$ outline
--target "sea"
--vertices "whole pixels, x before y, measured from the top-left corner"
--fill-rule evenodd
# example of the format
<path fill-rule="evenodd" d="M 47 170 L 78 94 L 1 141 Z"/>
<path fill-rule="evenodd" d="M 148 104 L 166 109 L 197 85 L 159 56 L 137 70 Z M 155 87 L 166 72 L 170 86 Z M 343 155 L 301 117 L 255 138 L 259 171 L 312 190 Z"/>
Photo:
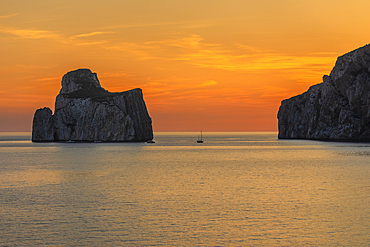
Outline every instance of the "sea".
<path fill-rule="evenodd" d="M 328 142 L 306 140 L 278 140 L 276 132 L 203 132 L 204 143 L 196 143 L 199 132 L 154 132 L 154 143 L 31 143 L 31 133 L 0 133 L 0 246 L 370 246 L 370 143 Z"/>

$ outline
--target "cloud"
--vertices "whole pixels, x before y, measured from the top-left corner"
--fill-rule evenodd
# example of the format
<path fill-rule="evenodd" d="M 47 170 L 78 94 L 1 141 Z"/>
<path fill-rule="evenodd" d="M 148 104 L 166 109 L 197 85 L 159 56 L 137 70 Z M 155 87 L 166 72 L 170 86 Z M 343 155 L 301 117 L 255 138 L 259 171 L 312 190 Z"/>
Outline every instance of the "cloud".
<path fill-rule="evenodd" d="M 114 43 L 116 44 L 108 43 L 103 46 L 104 48 L 109 50 L 113 50 L 130 53 L 131 54 L 137 59 L 141 60 L 160 59 L 164 59 L 160 56 L 158 56 L 154 55 L 154 53 L 155 47 L 152 46 L 145 43 L 144 44 L 140 44 L 132 42 L 122 42 L 118 43 Z"/>
<path fill-rule="evenodd" d="M 60 36 L 57 34 L 53 32 L 44 30 L 26 29 L 6 28 L 1 28 L 0 26 L 0 32 L 9 34 L 17 36 L 21 38 L 30 39 L 41 39 L 43 38 L 60 39 Z"/>
<path fill-rule="evenodd" d="M 99 35 L 106 34 L 110 34 L 115 32 L 107 32 L 95 31 L 97 32 L 93 32 L 82 34 L 76 35 L 71 37 L 71 39 L 79 38 L 88 37 Z"/>
<path fill-rule="evenodd" d="M 314 68 L 321 67 L 326 67 L 333 63 L 333 57 L 297 56 L 292 56 L 275 53 L 271 53 L 247 55 L 238 55 L 222 54 L 217 51 L 201 50 L 195 53 L 183 54 L 174 59 L 185 61 L 193 65 L 204 68 L 220 69 L 230 71 L 252 71 L 265 70 L 290 69 L 308 67 Z"/>
<path fill-rule="evenodd" d="M 69 38 L 56 32 L 52 31 L 32 29 L 26 29 L 6 27 L 0 27 L 0 33 L 3 33 L 13 35 L 23 39 L 48 39 L 64 44 L 77 45 L 81 46 L 94 45 L 101 45 L 108 42 L 107 40 L 94 40 L 83 42 L 79 41 L 80 38 L 90 37 L 105 34 L 114 33 L 112 32 L 93 32 L 84 34 L 80 34 L 75 36 L 69 37 Z"/>
<path fill-rule="evenodd" d="M 203 41 L 203 39 L 201 36 L 197 35 L 191 35 L 187 37 L 183 37 L 175 39 L 170 39 L 159 41 L 145 42 L 145 44 L 150 45 L 161 45 L 177 47 L 187 49 L 197 49 L 201 48 L 201 41 Z"/>
<path fill-rule="evenodd" d="M 196 85 L 196 87 L 204 87 L 213 86 L 217 84 L 217 82 L 212 80 L 209 80 L 201 84 Z"/>
<path fill-rule="evenodd" d="M 210 21 L 204 21 L 203 23 L 201 22 L 192 22 L 186 23 L 182 25 L 180 25 L 180 28 L 189 29 L 190 29 L 207 28 L 212 27 L 217 25 L 219 25 L 214 22 Z"/>
<path fill-rule="evenodd" d="M 146 22 L 138 23 L 114 25 L 106 27 L 108 29 L 116 29 L 129 28 L 146 27 L 167 26 L 175 26 L 179 29 L 185 29 L 204 28 L 219 25 L 214 19 L 209 20 L 178 21 L 174 21 L 156 22 Z"/>
<path fill-rule="evenodd" d="M 181 62 L 202 68 L 216 69 L 228 71 L 237 71 L 252 72 L 264 70 L 299 69 L 304 69 L 325 71 L 328 67 L 332 66 L 335 61 L 337 54 L 329 53 L 323 53 L 299 55 L 292 55 L 269 51 L 265 51 L 246 45 L 238 44 L 226 46 L 220 44 L 206 43 L 202 37 L 198 35 L 190 35 L 190 36 L 158 41 L 145 42 L 141 44 L 137 43 L 123 43 L 115 45 L 111 45 L 109 49 L 115 49 L 132 53 L 139 59 L 153 59 L 175 61 Z"/>
<path fill-rule="evenodd" d="M 27 29 L 7 27 L 0 27 L 0 33 L 4 33 L 16 36 L 20 38 L 27 39 L 51 39 L 58 42 L 66 44 L 85 45 L 100 45 L 109 41 L 105 40 L 94 40 L 83 42 L 78 41 L 78 39 L 88 37 L 112 33 L 115 32 L 93 32 L 82 34 L 76 35 L 69 38 L 56 32 L 52 31 L 33 29 Z"/>
<path fill-rule="evenodd" d="M 57 77 L 42 78 L 37 79 L 34 81 L 50 81 L 61 80 L 61 77 L 59 76 Z"/>
<path fill-rule="evenodd" d="M 276 52 L 262 50 L 244 44 L 224 45 L 206 42 L 202 36 L 194 34 L 171 39 L 143 42 L 118 42 L 108 39 L 96 39 L 97 36 L 115 33 L 108 31 L 97 31 L 75 35 L 69 38 L 52 31 L 32 29 L 6 28 L 0 26 L 0 32 L 9 34 L 26 39 L 52 39 L 60 43 L 83 46 L 90 46 L 95 45 L 106 49 L 115 50 L 128 53 L 134 58 L 141 60 L 166 60 L 170 62 L 175 61 L 206 69 L 214 69 L 228 71 L 253 72 L 265 70 L 280 70 L 289 69 L 310 71 L 314 74 L 325 72 L 329 68 L 335 63 L 336 54 L 330 53 L 322 53 L 299 55 L 284 54 Z M 91 38 L 91 39 L 83 41 L 84 38 Z"/>
<path fill-rule="evenodd" d="M 10 18 L 15 16 L 19 15 L 19 13 L 15 13 L 15 14 L 6 15 L 4 16 L 0 16 L 0 19 Z"/>
<path fill-rule="evenodd" d="M 193 35 L 189 37 L 176 40 L 172 40 L 162 41 L 161 43 L 165 45 L 180 47 L 184 49 L 182 52 L 173 57 L 173 60 L 183 61 L 198 67 L 224 70 L 231 71 L 252 71 L 263 70 L 286 69 L 300 68 L 310 66 L 311 68 L 326 67 L 333 63 L 334 58 L 333 54 L 320 54 L 299 56 L 289 55 L 271 52 L 265 52 L 252 47 L 238 44 L 233 47 L 225 48 L 218 44 L 206 44 L 201 37 L 197 35 Z"/>
<path fill-rule="evenodd" d="M 98 45 L 108 42 L 104 40 L 103 41 L 99 41 L 89 42 L 76 43 L 76 45 L 84 46 L 91 45 Z"/>

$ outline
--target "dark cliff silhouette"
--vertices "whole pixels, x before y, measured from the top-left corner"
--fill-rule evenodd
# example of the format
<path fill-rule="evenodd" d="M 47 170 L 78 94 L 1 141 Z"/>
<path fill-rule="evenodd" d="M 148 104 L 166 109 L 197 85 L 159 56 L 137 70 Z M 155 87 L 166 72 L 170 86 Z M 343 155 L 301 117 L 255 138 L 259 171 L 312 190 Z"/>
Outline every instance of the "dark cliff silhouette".
<path fill-rule="evenodd" d="M 338 57 L 336 63 L 329 76 L 325 75 L 322 83 L 310 87 L 308 91 L 300 95 L 282 101 L 279 109 L 278 116 L 279 138 L 284 139 L 292 139 L 296 138 L 305 139 L 330 140 L 343 141 L 370 141 L 370 45 L 366 45 L 342 56 Z"/>
<path fill-rule="evenodd" d="M 143 97 L 141 89 L 135 89 L 124 92 L 116 93 L 111 93 L 102 88 L 96 74 L 87 69 L 80 69 L 69 72 L 63 76 L 62 83 L 62 88 L 56 98 L 54 116 L 49 108 L 38 109 L 35 113 L 33 121 L 32 136 L 32 141 L 86 141 L 91 142 L 146 141 L 153 139 L 152 122 L 147 110 Z"/>

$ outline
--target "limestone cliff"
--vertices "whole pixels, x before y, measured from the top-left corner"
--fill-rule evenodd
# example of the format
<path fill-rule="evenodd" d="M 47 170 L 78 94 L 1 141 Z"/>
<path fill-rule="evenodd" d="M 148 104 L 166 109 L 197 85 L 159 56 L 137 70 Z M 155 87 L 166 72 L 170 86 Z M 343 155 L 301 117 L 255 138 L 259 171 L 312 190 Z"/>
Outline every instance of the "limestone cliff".
<path fill-rule="evenodd" d="M 279 133 L 278 137 L 282 139 L 290 138 L 346 141 L 370 141 L 370 45 L 366 45 L 342 56 L 338 57 L 336 63 L 329 76 L 325 75 L 322 83 L 310 87 L 308 91 L 300 95 L 282 101 L 278 114 L 278 123 Z"/>
<path fill-rule="evenodd" d="M 63 76 L 62 83 L 62 88 L 56 98 L 54 116 L 49 108 L 38 109 L 35 113 L 33 121 L 32 137 L 32 141 L 86 141 L 90 142 L 97 141 L 107 142 L 126 141 L 147 141 L 153 139 L 152 122 L 147 110 L 143 97 L 141 89 L 134 89 L 129 91 L 118 93 L 111 93 L 102 88 L 96 74 L 87 69 L 80 69 L 78 70 L 69 72 Z"/>

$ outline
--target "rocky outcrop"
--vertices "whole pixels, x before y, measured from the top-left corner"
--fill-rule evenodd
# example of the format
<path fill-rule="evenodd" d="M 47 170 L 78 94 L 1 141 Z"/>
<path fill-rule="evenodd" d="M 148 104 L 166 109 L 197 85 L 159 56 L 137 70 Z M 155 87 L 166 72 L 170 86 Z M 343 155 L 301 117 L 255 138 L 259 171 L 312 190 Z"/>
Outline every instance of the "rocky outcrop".
<path fill-rule="evenodd" d="M 336 63 L 329 76 L 325 75 L 322 83 L 310 87 L 308 91 L 300 95 L 282 101 L 278 114 L 278 124 L 279 132 L 278 137 L 282 139 L 311 139 L 324 140 L 347 141 L 370 141 L 370 45 L 367 45 L 337 58 Z"/>
<path fill-rule="evenodd" d="M 44 108 L 36 110 L 33 121 L 32 140 L 55 141 L 54 140 L 54 139 L 53 118 L 51 109 L 47 108 Z"/>
<path fill-rule="evenodd" d="M 141 89 L 134 89 L 129 91 L 118 93 L 111 93 L 102 88 L 96 74 L 87 69 L 81 69 L 69 72 L 63 76 L 62 85 L 60 92 L 56 98 L 54 116 L 49 108 L 38 109 L 35 113 L 33 122 L 32 141 L 83 141 L 92 142 L 97 141 L 101 142 L 134 141 L 147 141 L 153 139 L 152 122 L 147 110 L 143 97 Z"/>

